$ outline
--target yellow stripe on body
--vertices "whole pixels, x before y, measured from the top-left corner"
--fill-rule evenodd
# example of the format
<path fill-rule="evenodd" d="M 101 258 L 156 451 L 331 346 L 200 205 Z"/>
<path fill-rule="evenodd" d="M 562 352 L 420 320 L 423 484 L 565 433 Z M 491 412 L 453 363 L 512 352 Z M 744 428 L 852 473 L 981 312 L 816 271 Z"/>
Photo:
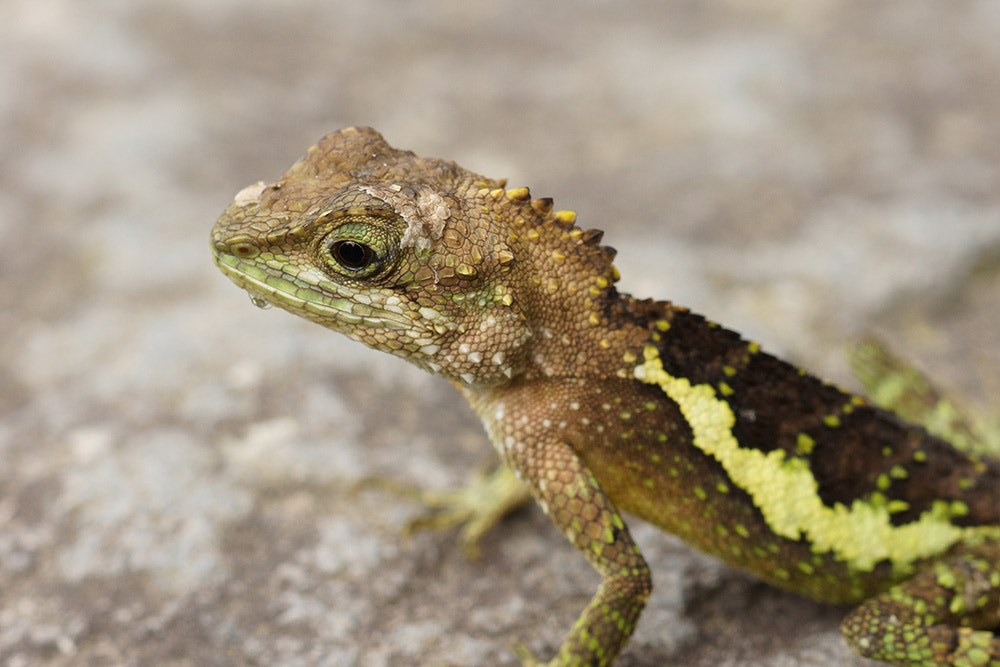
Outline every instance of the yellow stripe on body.
<path fill-rule="evenodd" d="M 791 540 L 808 539 L 815 553 L 830 553 L 856 571 L 871 571 L 878 562 L 889 559 L 898 573 L 906 573 L 914 561 L 939 554 L 960 540 L 977 535 L 1000 532 L 992 528 L 963 528 L 951 524 L 950 504 L 945 500 L 937 501 L 915 521 L 899 526 L 892 525 L 889 511 L 885 504 L 856 500 L 848 507 L 838 502 L 832 507 L 825 505 L 818 495 L 818 485 L 806 459 L 786 457 L 786 452 L 778 449 L 767 452 L 741 446 L 734 435 L 735 416 L 731 408 L 709 384 L 692 385 L 687 379 L 674 377 L 665 371 L 656 348 L 648 345 L 644 350 L 644 362 L 634 368 L 634 376 L 642 382 L 659 386 L 678 406 L 692 430 L 694 445 L 720 462 L 731 480 L 750 495 L 770 528 L 777 535 Z"/>

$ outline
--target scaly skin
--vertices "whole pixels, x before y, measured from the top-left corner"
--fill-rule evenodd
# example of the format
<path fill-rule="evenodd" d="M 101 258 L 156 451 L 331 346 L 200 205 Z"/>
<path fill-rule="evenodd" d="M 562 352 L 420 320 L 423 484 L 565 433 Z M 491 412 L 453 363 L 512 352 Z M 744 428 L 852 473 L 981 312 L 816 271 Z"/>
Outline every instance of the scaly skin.
<path fill-rule="evenodd" d="M 670 302 L 639 301 L 615 290 L 614 250 L 598 244 L 602 233 L 575 227 L 575 213 L 552 210 L 551 203 L 446 162 L 393 149 L 374 130 L 350 128 L 326 137 L 276 182 L 245 188 L 213 227 L 212 241 L 216 265 L 259 303 L 269 302 L 452 380 L 474 406 L 504 463 L 525 482 L 547 515 L 602 575 L 603 582 L 549 665 L 608 665 L 629 639 L 651 590 L 650 573 L 619 512 L 628 511 L 775 585 L 827 601 L 863 603 L 844 621 L 845 638 L 863 655 L 901 665 L 1000 666 L 1000 642 L 987 629 L 1000 626 L 1000 476 L 998 461 L 955 449 L 946 442 L 759 350 L 758 346 Z M 525 664 L 539 664 L 524 651 Z"/>

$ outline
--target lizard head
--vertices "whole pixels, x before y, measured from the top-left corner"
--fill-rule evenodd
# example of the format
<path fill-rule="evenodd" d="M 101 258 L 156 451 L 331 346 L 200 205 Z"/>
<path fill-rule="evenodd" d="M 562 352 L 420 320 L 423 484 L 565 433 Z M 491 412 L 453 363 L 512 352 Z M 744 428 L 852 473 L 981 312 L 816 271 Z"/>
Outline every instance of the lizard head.
<path fill-rule="evenodd" d="M 615 277 L 609 260 L 614 252 L 596 245 L 601 234 L 577 229 L 569 212 L 551 212 L 551 200 L 530 200 L 527 189 L 503 190 L 504 181 L 488 179 L 443 160 L 419 158 L 410 152 L 392 149 L 374 129 L 351 128 L 326 136 L 274 184 L 255 183 L 240 192 L 212 229 L 212 246 L 216 264 L 260 306 L 272 304 L 340 332 L 377 349 L 389 352 L 469 388 L 507 382 L 538 357 L 531 340 L 549 335 L 536 329 L 532 308 L 559 309 L 557 291 L 595 295 L 609 287 Z M 558 266 L 546 270 L 545 263 L 565 264 L 573 246 L 590 246 L 600 270 L 588 267 L 577 281 L 558 281 Z M 543 249 L 542 236 L 560 235 L 563 245 Z"/>

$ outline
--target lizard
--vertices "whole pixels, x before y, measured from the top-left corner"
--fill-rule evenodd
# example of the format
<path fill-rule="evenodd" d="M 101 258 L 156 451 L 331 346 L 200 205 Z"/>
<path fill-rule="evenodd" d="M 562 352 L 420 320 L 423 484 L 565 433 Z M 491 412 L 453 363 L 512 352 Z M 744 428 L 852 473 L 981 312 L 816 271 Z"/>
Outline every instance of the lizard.
<path fill-rule="evenodd" d="M 923 428 L 763 351 L 759 345 L 673 302 L 634 298 L 616 289 L 615 250 L 601 243 L 603 232 L 577 226 L 576 215 L 503 180 L 487 178 L 447 161 L 393 148 L 371 128 L 348 128 L 325 136 L 276 181 L 242 189 L 211 229 L 214 263 L 260 306 L 275 305 L 449 380 L 468 398 L 505 467 L 524 484 L 547 516 L 601 575 L 601 584 L 549 661 L 543 662 L 522 646 L 516 652 L 525 665 L 610 665 L 634 630 L 652 589 L 651 573 L 623 517 L 633 515 L 771 584 L 826 602 L 855 605 L 842 622 L 843 637 L 858 654 L 894 665 L 1000 667 L 1000 561 L 1000 460 L 961 449 Z M 471 539 L 496 519 L 494 511 Z"/>

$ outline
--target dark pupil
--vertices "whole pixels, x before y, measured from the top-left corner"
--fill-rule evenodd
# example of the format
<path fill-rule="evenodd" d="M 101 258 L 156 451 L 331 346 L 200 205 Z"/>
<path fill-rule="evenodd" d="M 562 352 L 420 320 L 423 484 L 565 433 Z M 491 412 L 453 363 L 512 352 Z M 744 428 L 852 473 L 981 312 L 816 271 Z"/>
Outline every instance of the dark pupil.
<path fill-rule="evenodd" d="M 332 254 L 335 260 L 347 269 L 357 270 L 363 268 L 369 264 L 373 257 L 373 252 L 369 246 L 353 241 L 341 241 L 334 244 L 331 249 Z"/>

